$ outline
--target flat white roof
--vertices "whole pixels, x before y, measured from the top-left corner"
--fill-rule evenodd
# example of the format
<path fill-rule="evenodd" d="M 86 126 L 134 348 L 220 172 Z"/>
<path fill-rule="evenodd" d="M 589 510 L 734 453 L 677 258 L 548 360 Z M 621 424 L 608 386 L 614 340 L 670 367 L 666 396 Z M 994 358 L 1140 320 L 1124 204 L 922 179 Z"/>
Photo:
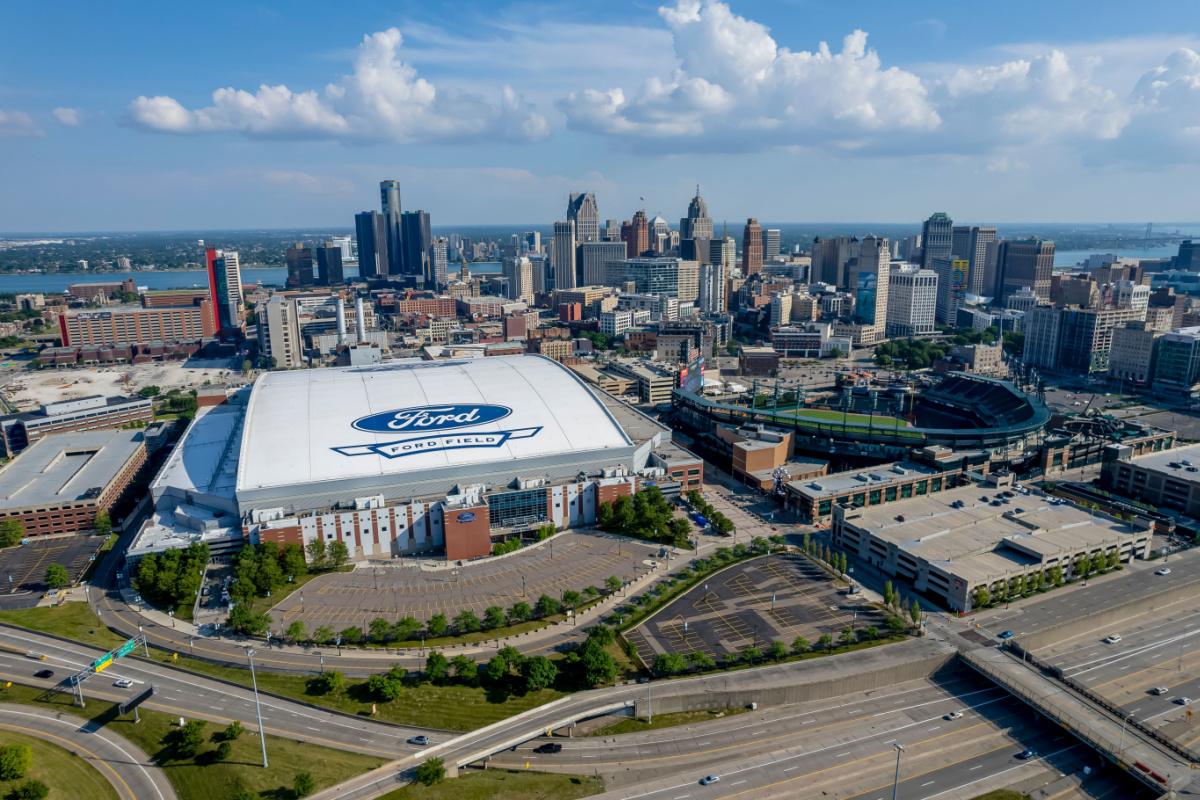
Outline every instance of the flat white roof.
<path fill-rule="evenodd" d="M 237 476 L 237 492 L 351 478 L 395 475 L 410 478 L 428 470 L 498 463 L 548 456 L 598 452 L 611 448 L 628 449 L 633 443 L 603 404 L 571 370 L 548 358 L 530 355 L 471 359 L 396 362 L 392 364 L 268 373 L 256 382 L 247 409 Z"/>

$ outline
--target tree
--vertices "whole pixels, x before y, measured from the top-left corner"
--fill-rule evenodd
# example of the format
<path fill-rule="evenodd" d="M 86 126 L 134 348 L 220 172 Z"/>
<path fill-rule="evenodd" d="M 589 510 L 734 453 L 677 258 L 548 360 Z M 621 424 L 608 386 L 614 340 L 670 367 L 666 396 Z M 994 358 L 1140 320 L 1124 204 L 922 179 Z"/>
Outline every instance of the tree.
<path fill-rule="evenodd" d="M 371 638 L 380 643 L 384 643 L 390 641 L 392 636 L 392 625 L 386 618 L 378 617 L 369 622 L 368 629 Z"/>
<path fill-rule="evenodd" d="M 0 780 L 10 781 L 22 778 L 33 764 L 33 750 L 28 746 L 17 744 L 0 746 Z"/>
<path fill-rule="evenodd" d="M 1060 565 L 1052 565 L 1049 571 L 1049 581 L 1055 586 L 1062 586 L 1064 582 L 1064 578 L 1062 569 Z"/>
<path fill-rule="evenodd" d="M 1112 549 L 1105 554 L 1106 566 L 1109 569 L 1115 568 L 1120 563 L 1120 555 L 1118 550 Z"/>
<path fill-rule="evenodd" d="M 889 631 L 891 636 L 896 637 L 904 635 L 907 630 L 907 626 L 903 619 L 895 616 L 889 616 L 884 621 L 885 626 Z"/>
<path fill-rule="evenodd" d="M 504 626 L 507 620 L 503 609 L 498 606 L 491 606 L 486 609 L 484 613 L 483 625 L 486 629 L 491 630 Z"/>
<path fill-rule="evenodd" d="M 830 653 L 832 649 L 833 637 L 827 633 L 819 637 L 817 643 L 818 649 L 824 649 Z"/>
<path fill-rule="evenodd" d="M 679 546 L 683 546 L 687 543 L 691 529 L 691 525 L 687 519 L 679 518 L 675 518 L 668 523 L 669 543 Z"/>
<path fill-rule="evenodd" d="M 458 614 L 453 621 L 455 626 L 459 633 L 468 633 L 478 631 L 480 627 L 480 621 L 476 614 L 470 609 L 466 609 Z"/>
<path fill-rule="evenodd" d="M 161 392 L 160 387 L 155 385 L 148 385 L 141 388 L 138 393 L 142 398 L 153 398 L 159 396 Z"/>
<path fill-rule="evenodd" d="M 835 359 L 839 359 L 843 357 L 843 353 L 840 348 L 834 347 L 829 351 L 829 357 Z"/>
<path fill-rule="evenodd" d="M 883 590 L 883 599 L 885 606 L 890 606 L 894 597 L 894 592 L 892 583 L 890 580 L 885 582 Z"/>
<path fill-rule="evenodd" d="M 308 796 L 316 791 L 316 783 L 311 773 L 307 772 L 301 772 L 295 775 L 293 786 L 293 791 L 294 797 L 299 798 Z"/>
<path fill-rule="evenodd" d="M 702 651 L 695 651 L 687 655 L 687 660 L 699 670 L 713 669 L 716 667 L 716 663 L 712 658 Z"/>
<path fill-rule="evenodd" d="M 844 646 L 848 646 L 856 641 L 856 637 L 851 628 L 848 627 L 841 630 L 839 637 L 839 643 Z"/>
<path fill-rule="evenodd" d="M 451 665 L 455 676 L 461 681 L 470 685 L 474 685 L 478 677 L 478 668 L 476 662 L 464 655 L 459 654 L 451 660 Z"/>
<path fill-rule="evenodd" d="M 25 537 L 23 525 L 22 521 L 18 518 L 8 518 L 0 522 L 0 547 L 10 547 L 19 544 Z"/>
<path fill-rule="evenodd" d="M 252 362 L 248 359 L 243 361 L 241 366 L 241 370 L 243 374 L 250 372 L 252 368 Z"/>
<path fill-rule="evenodd" d="M 238 602 L 231 610 L 226 622 L 226 628 L 236 633 L 251 636 L 264 636 L 269 629 L 272 619 L 266 612 L 255 614 L 250 606 Z"/>
<path fill-rule="evenodd" d="M 326 557 L 326 544 L 324 540 L 320 538 L 315 538 L 304 547 L 310 563 L 313 567 L 318 567 L 324 564 Z"/>
<path fill-rule="evenodd" d="M 919 624 L 921 617 L 921 611 L 919 603 L 916 598 L 913 598 L 910 605 L 908 613 L 913 625 Z"/>
<path fill-rule="evenodd" d="M 525 677 L 527 690 L 531 692 L 550 687 L 557 677 L 558 669 L 554 662 L 543 656 L 534 656 L 526 660 L 523 666 L 523 673 Z"/>
<path fill-rule="evenodd" d="M 792 651 L 797 655 L 802 655 L 810 650 L 810 642 L 805 638 L 801 636 L 797 636 L 792 643 Z"/>
<path fill-rule="evenodd" d="M 732 666 L 736 664 L 739 659 L 739 655 L 732 653 L 725 653 L 723 656 L 723 662 L 726 672 Z"/>
<path fill-rule="evenodd" d="M 860 637 L 868 641 L 872 641 L 878 638 L 878 628 L 875 626 L 868 626 L 860 632 Z"/>
<path fill-rule="evenodd" d="M 435 638 L 443 636 L 446 632 L 448 627 L 448 623 L 444 614 L 438 614 L 433 616 L 427 621 L 426 626 L 427 631 L 431 638 Z"/>
<path fill-rule="evenodd" d="M 567 590 L 562 594 L 563 604 L 573 610 L 577 608 L 583 601 L 583 597 L 579 592 L 572 590 Z"/>
<path fill-rule="evenodd" d="M 222 734 L 222 739 L 225 741 L 233 741 L 239 738 L 244 731 L 244 727 L 240 721 L 234 719 L 225 729 Z"/>
<path fill-rule="evenodd" d="M 328 626 L 320 626 L 314 631 L 312 639 L 318 644 L 324 645 L 334 642 L 335 634 L 332 628 Z"/>
<path fill-rule="evenodd" d="M 306 575 L 308 571 L 304 548 L 299 543 L 288 543 L 282 546 L 279 558 L 282 569 L 289 579 L 293 579 Z"/>
<path fill-rule="evenodd" d="M 756 551 L 766 551 L 768 547 L 767 540 L 760 536 L 758 537 L 754 537 L 751 542 L 751 548 Z"/>
<path fill-rule="evenodd" d="M 334 541 L 328 544 L 327 551 L 328 558 L 335 569 L 339 568 L 349 561 L 350 555 L 347 545 L 341 541 Z"/>
<path fill-rule="evenodd" d="M 597 510 L 597 525 L 602 530 L 608 530 L 612 528 L 614 517 L 612 503 L 608 501 L 601 503 Z"/>
<path fill-rule="evenodd" d="M 981 584 L 975 588 L 973 598 L 973 604 L 975 608 L 981 608 L 987 606 L 991 601 L 991 595 L 986 586 Z"/>
<path fill-rule="evenodd" d="M 99 536 L 108 536 L 112 530 L 112 523 L 111 518 L 107 510 L 101 510 L 96 515 L 93 522 L 93 528 Z"/>
<path fill-rule="evenodd" d="M 611 594 L 617 592 L 622 586 L 622 581 L 614 575 L 613 575 L 605 579 L 604 584 L 607 591 Z"/>
<path fill-rule="evenodd" d="M 362 640 L 363 636 L 361 629 L 357 626 L 350 626 L 340 632 L 338 636 L 344 643 L 351 644 L 357 644 Z"/>
<path fill-rule="evenodd" d="M 432 758 L 427 760 L 418 766 L 415 771 L 415 778 L 421 783 L 427 786 L 431 786 L 444 780 L 446 772 L 444 766 L 444 762 L 442 758 Z"/>
<path fill-rule="evenodd" d="M 230 756 L 232 749 L 232 744 L 228 741 L 221 741 L 218 745 L 215 751 L 212 752 L 212 757 L 217 763 L 225 760 Z"/>
<path fill-rule="evenodd" d="M 392 634 L 396 639 L 405 640 L 411 639 L 420 629 L 421 625 L 419 621 L 415 618 L 406 616 L 399 619 L 392 627 Z"/>
<path fill-rule="evenodd" d="M 287 638 L 294 643 L 298 643 L 307 639 L 306 623 L 302 620 L 295 620 L 289 626 L 286 631 Z"/>
<path fill-rule="evenodd" d="M 447 677 L 449 669 L 449 663 L 445 656 L 439 651 L 431 651 L 426 661 L 425 670 L 425 674 L 428 679 L 434 682 L 439 682 L 443 680 Z"/>
<path fill-rule="evenodd" d="M 653 661 L 653 669 L 657 672 L 668 676 L 680 673 L 686 668 L 687 663 L 685 657 L 677 653 L 663 654 L 656 655 Z"/>
<path fill-rule="evenodd" d="M 489 679 L 495 682 L 504 679 L 509 673 L 509 665 L 507 659 L 498 653 L 489 660 L 486 670 Z"/>
<path fill-rule="evenodd" d="M 177 754 L 183 758 L 193 758 L 199 753 L 204 741 L 203 730 L 207 723 L 201 720 L 193 720 L 188 722 L 176 731 L 175 741 Z"/>
<path fill-rule="evenodd" d="M 15 800 L 44 800 L 49 795 L 50 789 L 45 783 L 39 780 L 31 780 L 22 784 L 14 790 L 11 796 Z"/>
<path fill-rule="evenodd" d="M 752 665 L 754 664 L 756 660 L 762 657 L 762 651 L 758 647 L 752 646 L 748 646 L 741 651 L 741 656 Z"/>
<path fill-rule="evenodd" d="M 518 622 L 524 622 L 528 620 L 532 614 L 532 610 L 528 602 L 520 601 L 513 606 L 509 613 L 510 618 Z"/>
<path fill-rule="evenodd" d="M 61 564 L 53 563 L 46 568 L 45 575 L 45 581 L 51 590 L 54 590 L 67 585 L 70 583 L 70 578 L 65 567 Z"/>
<path fill-rule="evenodd" d="M 556 614 L 560 609 L 560 605 L 559 601 L 543 593 L 539 598 L 536 604 L 537 611 L 541 617 L 547 617 Z"/>
<path fill-rule="evenodd" d="M 788 647 L 781 641 L 776 640 L 767 648 L 766 655 L 778 662 L 788 655 Z"/>

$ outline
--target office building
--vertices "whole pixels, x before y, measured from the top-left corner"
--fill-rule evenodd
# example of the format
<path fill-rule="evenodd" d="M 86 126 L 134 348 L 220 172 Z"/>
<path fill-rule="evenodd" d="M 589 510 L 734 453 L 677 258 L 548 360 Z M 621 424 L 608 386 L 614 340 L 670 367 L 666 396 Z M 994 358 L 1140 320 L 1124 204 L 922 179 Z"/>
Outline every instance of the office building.
<path fill-rule="evenodd" d="M 903 260 L 915 262 L 919 260 L 921 249 L 922 240 L 920 235 L 907 236 L 899 243 L 898 252 L 898 257 Z"/>
<path fill-rule="evenodd" d="M 848 272 L 850 264 L 859 256 L 860 243 L 856 236 L 839 236 L 831 239 L 818 237 L 814 237 L 811 254 L 810 277 L 812 281 L 827 283 L 841 289 L 850 289 Z"/>
<path fill-rule="evenodd" d="M 918 337 L 933 334 L 936 328 L 937 275 L 931 270 L 923 269 L 914 265 L 904 265 L 891 272 L 889 278 L 887 308 L 887 337 Z"/>
<path fill-rule="evenodd" d="M 0 416 L 0 457 L 10 459 L 44 437 L 54 434 L 125 427 L 140 421 L 153 422 L 154 416 L 152 400 L 140 397 L 107 397 L 97 395 L 45 404 L 35 411 L 26 411 Z"/>
<path fill-rule="evenodd" d="M 1200 398 L 1200 327 L 1176 328 L 1159 339 L 1157 355 L 1153 371 L 1153 382 L 1156 393 L 1180 399 L 1194 400 Z"/>
<path fill-rule="evenodd" d="M 551 267 L 554 277 L 554 288 L 558 290 L 575 288 L 577 284 L 576 277 L 576 270 L 575 223 L 571 220 L 554 222 L 553 227 L 554 237 L 551 243 Z"/>
<path fill-rule="evenodd" d="M 649 224 L 644 210 L 639 209 L 635 214 L 632 221 L 628 225 L 622 224 L 621 232 L 627 248 L 627 258 L 638 258 L 650 251 L 650 237 Z"/>
<path fill-rule="evenodd" d="M 287 287 L 292 288 L 311 288 L 313 284 L 313 257 L 311 249 L 302 243 L 298 242 L 286 249 L 286 261 L 288 273 L 287 278 Z"/>
<path fill-rule="evenodd" d="M 336 236 L 331 238 L 333 244 L 340 249 L 343 261 L 353 261 L 355 258 L 353 250 L 352 238 L 349 236 Z"/>
<path fill-rule="evenodd" d="M 1022 358 L 1029 366 L 1052 368 L 1058 367 L 1059 358 L 1059 340 L 1061 333 L 1061 325 L 1062 309 L 1047 305 L 1037 305 L 1027 313 L 1024 320 L 1025 344 Z"/>
<path fill-rule="evenodd" d="M 613 218 L 606 220 L 604 232 L 604 241 L 613 242 L 622 242 L 621 227 L 621 222 Z"/>
<path fill-rule="evenodd" d="M 680 257 L 686 260 L 695 260 L 706 264 L 710 259 L 710 243 L 714 238 L 713 221 L 708 215 L 706 203 L 700 195 L 698 185 L 695 197 L 690 201 L 686 218 L 680 219 Z"/>
<path fill-rule="evenodd" d="M 345 284 L 342 266 L 342 249 L 331 241 L 316 249 L 316 256 L 318 276 L 318 285 L 332 287 Z"/>
<path fill-rule="evenodd" d="M 733 237 L 725 236 L 718 239 L 714 239 L 709 242 L 709 260 L 724 267 L 727 279 L 740 269 L 737 257 L 737 248 L 736 241 Z"/>
<path fill-rule="evenodd" d="M 1024 288 L 1007 296 L 1004 301 L 1004 308 L 1010 310 L 1028 313 L 1032 308 L 1038 304 L 1038 298 L 1031 288 Z"/>
<path fill-rule="evenodd" d="M 93 346 L 99 347 L 172 342 L 191 342 L 217 335 L 216 317 L 210 299 L 204 299 L 191 306 L 143 308 L 139 306 L 115 306 L 103 311 L 69 312 L 59 316 L 60 333 L 64 347 Z"/>
<path fill-rule="evenodd" d="M 386 219 L 376 211 L 367 211 L 355 214 L 355 226 L 360 278 L 368 279 L 382 277 L 388 275 L 387 252 L 387 226 Z"/>
<path fill-rule="evenodd" d="M 1024 289 L 1032 289 L 1040 302 L 1049 302 L 1055 249 L 1055 242 L 1036 238 L 1024 240 L 997 240 L 996 266 L 997 276 L 996 282 L 997 302 L 1004 303 L 1008 296 Z"/>
<path fill-rule="evenodd" d="M 868 236 L 862 240 L 856 269 L 855 290 L 856 297 L 855 320 L 863 326 L 860 342 L 865 345 L 873 344 L 885 338 L 887 318 L 891 256 L 888 238 Z"/>
<path fill-rule="evenodd" d="M 656 254 L 665 254 L 671 249 L 672 243 L 672 233 L 667 222 L 661 216 L 657 216 L 649 222 L 649 232 L 651 248 Z"/>
<path fill-rule="evenodd" d="M 942 259 L 949 261 L 954 258 L 953 247 L 953 223 L 949 216 L 942 212 L 936 212 L 924 222 L 922 236 L 922 267 L 929 269 L 934 269 L 932 262 L 936 259 Z"/>
<path fill-rule="evenodd" d="M 447 286 L 448 260 L 448 246 L 446 238 L 439 238 L 433 240 L 429 250 L 429 273 L 426 277 L 426 282 L 434 287 L 441 288 Z"/>
<path fill-rule="evenodd" d="M 534 298 L 533 275 L 533 265 L 528 257 L 518 257 L 513 263 L 510 275 L 510 299 L 520 301 L 532 305 Z"/>
<path fill-rule="evenodd" d="M 781 250 L 780 229 L 762 229 L 762 253 L 763 261 L 767 262 L 777 258 L 780 254 Z"/>
<path fill-rule="evenodd" d="M 769 329 L 789 325 L 791 320 L 792 295 L 788 293 L 772 292 L 769 301 Z"/>
<path fill-rule="evenodd" d="M 579 244 L 577 252 L 579 257 L 578 269 L 584 286 L 610 285 L 610 264 L 618 265 L 626 259 L 626 246 L 618 241 L 590 241 Z"/>
<path fill-rule="evenodd" d="M 985 268 L 988 243 L 996 240 L 996 228 L 980 226 L 953 226 L 952 231 L 952 242 L 951 249 L 953 258 L 968 261 L 967 283 L 966 292 L 977 295 L 983 295 L 985 290 Z"/>
<path fill-rule="evenodd" d="M 621 270 L 622 281 L 634 283 L 636 293 L 662 295 L 675 298 L 681 301 L 695 301 L 699 293 L 699 264 L 694 261 L 687 261 L 671 257 L 648 257 L 644 258 L 627 259 L 622 263 Z"/>
<path fill-rule="evenodd" d="M 756 218 L 749 218 L 744 228 L 742 247 L 742 275 L 747 278 L 754 274 L 761 272 L 763 260 L 763 239 L 762 230 Z"/>
<path fill-rule="evenodd" d="M 400 213 L 400 222 L 402 253 L 401 266 L 402 272 L 397 274 L 425 279 L 429 284 L 434 282 L 430 266 L 429 255 L 432 242 L 430 215 L 422 210 Z"/>
<path fill-rule="evenodd" d="M 31 538 L 70 533 L 83 533 L 94 529 L 96 516 L 111 509 L 146 461 L 145 434 L 140 430 L 109 429 L 51 434 L 30 445 L 20 456 L 0 468 L 0 520 L 18 519 L 22 524 L 25 536 Z"/>
<path fill-rule="evenodd" d="M 699 264 L 699 283 L 697 303 L 698 307 L 702 313 L 711 314 L 723 314 L 728 310 L 726 293 L 727 289 L 727 270 L 720 260 Z"/>
<path fill-rule="evenodd" d="M 626 330 L 633 326 L 633 312 L 628 310 L 614 310 L 601 313 L 599 319 L 599 329 L 601 333 L 611 336 L 622 336 Z"/>
<path fill-rule="evenodd" d="M 937 257 L 930 260 L 928 269 L 937 275 L 937 319 L 950 326 L 956 324 L 958 312 L 965 304 L 965 299 L 969 264 L 966 260 Z"/>
<path fill-rule="evenodd" d="M 214 312 L 214 323 L 217 331 L 236 331 L 241 329 L 244 317 L 240 270 L 238 252 L 220 250 L 209 246 L 206 250 L 206 258 L 211 306 Z"/>
<path fill-rule="evenodd" d="M 1200 516 L 1200 476 L 1196 466 L 1200 464 L 1200 446 L 1193 445 L 1164 450 L 1138 456 L 1130 445 L 1118 444 L 1106 445 L 1103 456 L 1101 486 L 1105 489 L 1171 513 L 1193 518 Z"/>
<path fill-rule="evenodd" d="M 274 359 L 275 366 L 282 369 L 289 369 L 303 366 L 302 342 L 299 324 L 299 307 L 296 299 L 275 293 L 267 300 L 256 305 L 256 316 L 260 354 L 268 359 Z"/>
<path fill-rule="evenodd" d="M 1200 272 L 1200 242 L 1192 239 L 1185 239 L 1180 242 L 1177 255 L 1172 260 L 1171 269 L 1192 272 Z"/>
<path fill-rule="evenodd" d="M 404 273 L 404 263 L 403 234 L 401 223 L 401 207 L 399 185 L 396 180 L 383 180 L 380 184 L 382 214 L 385 231 L 385 247 L 386 257 L 380 261 L 386 261 L 386 268 L 379 273 L 394 276 Z"/>
<path fill-rule="evenodd" d="M 1112 332 L 1108 374 L 1110 380 L 1129 387 L 1143 387 L 1151 385 L 1159 340 L 1164 334 L 1147 326 L 1145 322 L 1136 320 L 1127 323 L 1124 327 L 1117 327 Z"/>
<path fill-rule="evenodd" d="M 576 243 L 595 242 L 600 241 L 598 208 L 595 197 L 592 193 L 571 193 L 567 209 L 567 220 L 574 223 L 574 239 Z"/>

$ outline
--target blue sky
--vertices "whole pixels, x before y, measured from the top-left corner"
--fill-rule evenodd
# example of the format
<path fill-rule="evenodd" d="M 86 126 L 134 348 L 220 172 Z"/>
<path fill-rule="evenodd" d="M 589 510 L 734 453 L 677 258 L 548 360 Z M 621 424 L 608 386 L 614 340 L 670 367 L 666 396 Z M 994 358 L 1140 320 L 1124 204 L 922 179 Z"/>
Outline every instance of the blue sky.
<path fill-rule="evenodd" d="M 227 3 L 179 4 L 10 3 L 0 6 L 0 232 L 351 226 L 353 212 L 378 206 L 378 180 L 400 179 L 405 207 L 430 210 L 436 224 L 544 223 L 561 217 L 569 191 L 595 191 L 603 218 L 627 219 L 640 204 L 673 220 L 681 216 L 697 182 L 715 219 L 912 222 L 940 209 L 970 221 L 1194 221 L 1200 204 L 1200 36 L 1191 2 L 1088 3 L 918 3 L 787 0 L 624 2 L 602 3 Z"/>

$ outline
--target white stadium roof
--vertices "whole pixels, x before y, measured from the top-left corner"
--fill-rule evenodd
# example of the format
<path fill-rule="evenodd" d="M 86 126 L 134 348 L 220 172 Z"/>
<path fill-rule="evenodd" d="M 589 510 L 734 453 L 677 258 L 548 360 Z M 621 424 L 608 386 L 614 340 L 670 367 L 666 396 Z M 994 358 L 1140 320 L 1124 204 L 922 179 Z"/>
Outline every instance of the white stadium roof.
<path fill-rule="evenodd" d="M 246 414 L 237 479 L 238 492 L 360 478 L 375 479 L 395 475 L 402 480 L 419 479 L 423 473 L 476 466 L 618 449 L 628 451 L 633 444 L 598 398 L 565 366 L 538 355 L 461 360 L 411 361 L 374 366 L 265 373 L 255 385 Z"/>

